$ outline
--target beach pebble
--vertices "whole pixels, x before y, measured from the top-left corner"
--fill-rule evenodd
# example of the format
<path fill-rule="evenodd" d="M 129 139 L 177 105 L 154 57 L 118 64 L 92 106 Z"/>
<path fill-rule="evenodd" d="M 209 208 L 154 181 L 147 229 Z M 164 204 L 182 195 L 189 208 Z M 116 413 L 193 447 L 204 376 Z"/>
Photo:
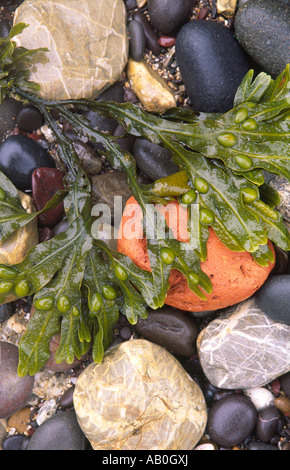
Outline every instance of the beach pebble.
<path fill-rule="evenodd" d="M 198 328 L 194 319 L 189 317 L 186 313 L 170 307 L 166 306 L 155 311 L 151 309 L 147 309 L 148 315 L 146 319 L 139 318 L 137 323 L 133 327 L 136 332 L 146 339 L 168 349 L 171 353 L 183 356 L 192 356 L 196 351 L 195 344 L 198 333 Z"/>
<path fill-rule="evenodd" d="M 24 407 L 32 392 L 34 383 L 34 378 L 27 375 L 23 377 L 19 376 L 17 371 L 18 367 L 19 353 L 18 347 L 11 343 L 0 341 L 0 355 L 1 359 L 0 364 L 0 375 L 1 379 L 0 384 L 0 418 L 4 418 L 10 416 L 17 411 Z"/>
<path fill-rule="evenodd" d="M 277 451 L 279 450 L 278 447 L 273 445 L 257 441 L 253 441 L 246 445 L 248 450 L 257 451 Z"/>
<path fill-rule="evenodd" d="M 249 0 L 243 5 L 239 7 L 235 17 L 235 29 L 239 42 L 245 50 L 262 68 L 266 72 L 275 78 L 284 70 L 289 60 L 289 34 L 290 12 L 289 5 L 284 4 L 280 1 L 264 0 Z"/>
<path fill-rule="evenodd" d="M 146 41 L 146 47 L 150 50 L 152 51 L 155 56 L 159 56 L 161 51 L 161 49 L 158 42 L 158 37 L 155 33 L 154 30 L 149 22 L 147 18 L 142 12 L 142 11 L 139 10 L 133 13 L 133 20 L 135 20 L 141 23 L 144 29 Z"/>
<path fill-rule="evenodd" d="M 265 385 L 281 375 L 289 371 L 290 367 L 288 352 L 290 327 L 283 324 L 274 322 L 257 307 L 253 298 L 226 310 L 224 314 L 210 322 L 200 333 L 197 340 L 197 348 L 202 367 L 206 376 L 211 383 L 219 388 L 244 390 Z"/>
<path fill-rule="evenodd" d="M 57 191 L 64 189 L 63 180 L 65 174 L 60 169 L 42 167 L 33 171 L 32 176 L 32 197 L 37 211 L 42 210 L 45 206 L 53 197 Z M 42 214 L 38 215 L 38 222 L 43 227 L 54 227 L 60 220 L 64 214 L 64 210 L 63 201 L 54 208 L 47 211 Z"/>
<path fill-rule="evenodd" d="M 251 399 L 255 406 L 257 410 L 258 411 L 259 411 L 270 406 L 274 404 L 274 395 L 267 388 L 263 387 L 256 387 L 246 390 L 244 390 L 244 393 Z"/>
<path fill-rule="evenodd" d="M 140 61 L 143 57 L 145 50 L 146 38 L 144 28 L 140 22 L 136 20 L 132 20 L 128 25 L 129 37 L 129 50 L 131 58 L 136 61 Z"/>
<path fill-rule="evenodd" d="M 176 45 L 176 57 L 187 93 L 191 101 L 191 105 L 195 111 L 202 112 L 224 113 L 232 108 L 235 94 L 238 87 L 249 69 L 248 63 L 244 52 L 234 36 L 233 31 L 223 25 L 210 21 L 204 21 L 194 20 L 184 25 L 177 34 Z"/>
<path fill-rule="evenodd" d="M 164 34 L 175 32 L 178 28 L 188 20 L 194 4 L 194 0 L 148 0 L 148 11 L 150 18 L 152 24 L 155 29 Z"/>
<path fill-rule="evenodd" d="M 269 442 L 277 430 L 278 422 L 281 416 L 279 410 L 274 406 L 270 406 L 259 411 L 257 423 L 256 428 L 256 435 L 259 440 L 265 443 Z"/>
<path fill-rule="evenodd" d="M 16 120 L 16 123 L 19 128 L 26 132 L 30 132 L 30 133 L 37 130 L 41 128 L 41 127 L 44 123 L 44 119 L 42 115 L 37 108 L 31 105 L 26 105 L 18 112 Z"/>
<path fill-rule="evenodd" d="M 13 303 L 11 302 L 9 303 L 8 303 L 0 305 L 0 325 L 3 321 L 4 322 L 10 318 L 13 314 L 15 310 L 15 307 Z"/>
<path fill-rule="evenodd" d="M 132 339 L 112 347 L 106 351 L 102 363 L 89 365 L 78 377 L 74 393 L 74 405 L 79 423 L 83 431 L 87 436 L 94 450 L 150 450 L 154 449 L 165 450 L 191 450 L 199 441 L 204 431 L 207 417 L 206 407 L 203 395 L 199 387 L 184 370 L 177 360 L 164 348 L 143 339 Z"/>
<path fill-rule="evenodd" d="M 76 416 L 74 411 L 66 411 L 55 414 L 44 422 L 40 427 L 36 429 L 29 442 L 26 450 L 84 450 L 85 446 L 85 439 L 77 421 Z"/>
<path fill-rule="evenodd" d="M 290 398 L 290 372 L 280 377 L 280 381 L 281 387 L 283 391 L 288 398 Z"/>
<path fill-rule="evenodd" d="M 253 430 L 256 424 L 257 414 L 256 408 L 248 397 L 241 395 L 232 394 L 215 402 L 209 412 L 207 426 L 207 432 L 213 442 L 224 448 L 230 448 L 243 442 L 250 434 Z"/>
<path fill-rule="evenodd" d="M 269 316 L 272 320 L 290 325 L 290 274 L 286 274 L 282 275 L 277 275 L 269 278 L 259 290 L 256 294 L 256 301 L 258 306 L 265 314 Z"/>
<path fill-rule="evenodd" d="M 16 434 L 14 435 L 10 435 L 3 439 L 2 444 L 2 449 L 5 450 L 12 450 L 16 451 L 18 450 L 22 450 L 22 446 L 24 441 L 26 438 L 26 436 L 22 434 Z"/>
<path fill-rule="evenodd" d="M 0 144 L 0 170 L 9 178 L 16 188 L 23 191 L 27 190 L 31 190 L 31 178 L 34 170 L 40 167 L 45 167 L 54 168 L 55 164 L 53 159 L 50 154 L 32 139 L 24 135 L 15 135 L 9 137 Z"/>
<path fill-rule="evenodd" d="M 138 62 L 131 59 L 129 59 L 127 66 L 127 76 L 134 91 L 148 112 L 162 113 L 171 108 L 176 106 L 174 94 L 167 84 L 164 79 L 161 78 L 157 72 L 152 69 L 150 65 L 143 61 Z"/>

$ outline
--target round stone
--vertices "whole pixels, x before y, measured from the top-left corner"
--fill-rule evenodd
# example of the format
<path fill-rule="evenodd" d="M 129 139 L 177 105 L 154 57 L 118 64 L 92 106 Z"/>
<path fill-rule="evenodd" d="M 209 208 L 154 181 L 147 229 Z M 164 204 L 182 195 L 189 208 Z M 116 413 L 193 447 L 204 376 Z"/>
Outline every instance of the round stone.
<path fill-rule="evenodd" d="M 154 449 L 165 450 L 191 450 L 199 441 L 204 431 L 207 417 L 205 401 L 200 389 L 184 370 L 178 361 L 165 349 L 144 339 L 134 339 L 117 345 L 108 349 L 101 364 L 90 364 L 77 379 L 74 395 L 74 404 L 79 424 L 95 450 L 150 450 Z"/>
<path fill-rule="evenodd" d="M 0 375 L 1 379 L 0 384 L 0 418 L 4 418 L 10 416 L 17 411 L 24 407 L 32 392 L 34 384 L 34 378 L 30 376 L 19 377 L 17 371 L 18 367 L 19 353 L 18 348 L 16 345 L 6 342 L 0 341 Z"/>
<path fill-rule="evenodd" d="M 207 431 L 212 441 L 222 447 L 229 448 L 242 443 L 250 434 L 256 425 L 257 413 L 256 408 L 248 397 L 241 395 L 232 394 L 214 403 L 209 412 L 208 418 Z"/>
<path fill-rule="evenodd" d="M 281 274 L 269 278 L 259 290 L 256 294 L 256 301 L 259 308 L 268 316 L 272 319 L 272 320 L 290 325 L 290 274 Z"/>
<path fill-rule="evenodd" d="M 32 174 L 35 169 L 41 167 L 47 167 L 54 168 L 55 164 L 53 159 L 47 151 L 30 138 L 24 135 L 15 135 L 9 137 L 0 144 L 0 170 L 9 178 L 16 188 L 22 191 L 33 189 L 31 185 Z"/>
<path fill-rule="evenodd" d="M 78 424 L 75 413 L 74 411 L 65 411 L 54 415 L 45 421 L 36 429 L 31 438 L 27 447 L 27 450 L 85 450 L 85 438 Z"/>
<path fill-rule="evenodd" d="M 42 47 L 48 48 L 50 52 L 42 53 L 42 61 L 39 54 L 34 60 L 28 62 L 27 67 L 30 71 L 30 79 L 40 85 L 40 96 L 45 99 L 96 98 L 100 91 L 116 82 L 122 73 L 128 59 L 128 39 L 126 29 L 126 10 L 123 0 L 57 0 L 25 0 L 18 8 L 15 13 L 14 24 L 21 22 L 29 25 L 20 35 L 15 38 L 17 45 L 30 49 Z"/>

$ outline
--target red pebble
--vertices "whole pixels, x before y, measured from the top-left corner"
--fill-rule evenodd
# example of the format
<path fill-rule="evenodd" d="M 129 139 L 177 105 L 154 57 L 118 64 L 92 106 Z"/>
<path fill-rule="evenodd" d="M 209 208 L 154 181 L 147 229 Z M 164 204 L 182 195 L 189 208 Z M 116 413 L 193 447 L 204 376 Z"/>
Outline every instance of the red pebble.
<path fill-rule="evenodd" d="M 32 174 L 32 197 L 37 211 L 42 210 L 48 201 L 50 201 L 56 192 L 64 189 L 63 182 L 64 172 L 57 169 L 42 167 L 35 170 Z M 63 215 L 64 211 L 63 203 L 61 203 L 54 208 L 38 216 L 39 225 L 52 228 L 56 225 Z"/>
<path fill-rule="evenodd" d="M 161 36 L 158 41 L 158 42 L 161 47 L 168 48 L 174 46 L 176 41 L 176 38 L 174 37 Z"/>
<path fill-rule="evenodd" d="M 208 16 L 209 10 L 205 7 L 201 7 L 196 19 L 199 20 L 203 20 Z"/>

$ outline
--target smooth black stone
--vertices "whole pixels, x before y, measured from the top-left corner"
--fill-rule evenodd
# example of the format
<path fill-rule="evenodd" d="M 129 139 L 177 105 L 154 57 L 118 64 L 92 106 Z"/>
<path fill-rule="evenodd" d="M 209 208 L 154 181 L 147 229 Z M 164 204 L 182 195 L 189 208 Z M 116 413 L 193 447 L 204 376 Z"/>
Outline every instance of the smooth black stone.
<path fill-rule="evenodd" d="M 278 447 L 277 447 L 273 445 L 256 441 L 252 441 L 247 445 L 247 449 L 250 450 L 255 451 L 272 451 L 279 450 Z"/>
<path fill-rule="evenodd" d="M 275 79 L 285 68 L 290 59 L 289 47 L 290 23 L 290 7 L 283 3 L 271 0 L 250 0 L 239 8 L 235 17 L 235 32 L 240 43 L 247 53 L 262 67 L 264 71 L 270 74 Z"/>
<path fill-rule="evenodd" d="M 124 0 L 125 6 L 127 11 L 133 10 L 133 9 L 137 8 L 137 5 L 136 0 Z"/>
<path fill-rule="evenodd" d="M 73 395 L 75 387 L 73 384 L 60 398 L 59 401 L 59 405 L 63 408 L 68 408 L 73 407 Z"/>
<path fill-rule="evenodd" d="M 43 423 L 40 427 L 36 429 L 29 442 L 26 450 L 84 450 L 86 443 L 85 437 L 80 428 L 74 411 L 65 411 L 54 415 Z"/>
<path fill-rule="evenodd" d="M 16 435 L 12 435 L 7 437 L 3 439 L 2 444 L 2 449 L 5 450 L 22 450 L 22 447 L 23 441 L 26 437 L 25 435 L 17 434 Z"/>
<path fill-rule="evenodd" d="M 172 160 L 171 152 L 167 149 L 160 146 L 152 143 L 146 139 L 141 138 L 137 138 L 134 144 L 133 155 L 136 161 L 138 168 L 150 178 L 154 181 L 160 178 L 168 176 L 178 171 L 178 167 L 174 163 Z"/>
<path fill-rule="evenodd" d="M 2 141 L 8 131 L 12 130 L 16 123 L 16 119 L 17 115 L 24 105 L 20 102 L 9 97 L 6 97 L 3 102 L 0 106 L 0 140 Z"/>
<path fill-rule="evenodd" d="M 139 21 L 142 25 L 144 29 L 146 38 L 146 47 L 150 50 L 152 51 L 155 56 L 159 56 L 161 51 L 161 50 L 160 46 L 158 42 L 158 38 L 153 29 L 151 25 L 144 14 L 140 11 L 138 11 L 133 13 L 133 20 Z"/>
<path fill-rule="evenodd" d="M 29 105 L 23 107 L 20 111 L 17 116 L 16 122 L 19 128 L 26 132 L 31 132 L 35 131 L 40 128 L 43 124 L 44 120 L 42 115 L 36 107 Z"/>
<path fill-rule="evenodd" d="M 259 440 L 265 443 L 269 442 L 271 438 L 272 438 L 276 431 L 280 416 L 281 416 L 279 410 L 274 406 L 270 406 L 259 411 L 258 415 L 258 419 L 256 427 L 256 435 Z"/>
<path fill-rule="evenodd" d="M 290 398 L 290 372 L 288 372 L 288 373 L 280 377 L 280 381 L 281 387 L 283 391 L 288 398 Z"/>
<path fill-rule="evenodd" d="M 8 303 L 0 305 L 0 323 L 3 322 L 4 322 L 10 318 L 14 312 L 15 308 L 13 303 Z"/>
<path fill-rule="evenodd" d="M 199 20 L 193 20 L 182 27 L 177 35 L 176 44 L 176 57 L 187 93 L 191 101 L 192 107 L 196 112 L 205 112 L 222 113 L 226 112 L 232 108 L 236 91 L 249 69 L 249 65 L 244 52 L 235 38 L 232 30 L 220 24 L 211 21 Z"/>
<path fill-rule="evenodd" d="M 272 319 L 272 320 L 290 325 L 290 274 L 281 274 L 268 278 L 267 280 L 255 295 L 257 306 L 268 316 Z"/>
<path fill-rule="evenodd" d="M 148 0 L 148 11 L 152 25 L 156 29 L 160 32 L 164 34 L 168 34 L 174 32 L 189 19 L 190 14 L 194 6 L 195 0 Z"/>
<path fill-rule="evenodd" d="M 46 167 L 55 168 L 55 162 L 48 152 L 29 137 L 22 135 L 15 135 L 7 138 L 0 146 L 0 170 L 9 178 L 16 188 L 23 191 L 27 190 L 31 190 L 31 178 L 34 170 L 40 167 Z"/>
<path fill-rule="evenodd" d="M 148 309 L 148 317 L 144 320 L 139 318 L 137 323 L 133 326 L 134 330 L 148 340 L 164 347 L 174 354 L 188 357 L 192 355 L 196 352 L 195 343 L 199 330 L 194 319 L 188 317 L 185 313 L 174 308 L 165 306 L 155 311 L 151 309 Z"/>
<path fill-rule="evenodd" d="M 221 399 L 214 403 L 209 412 L 208 416 L 207 431 L 212 441 L 221 447 L 228 448 L 241 444 L 251 433 L 256 425 L 257 411 L 253 403 L 247 396 L 232 394 Z"/>
<path fill-rule="evenodd" d="M 131 58 L 136 61 L 141 61 L 143 57 L 145 50 L 146 38 L 144 28 L 140 22 L 136 20 L 132 20 L 128 25 L 129 37 L 129 46 L 130 46 L 129 50 Z"/>

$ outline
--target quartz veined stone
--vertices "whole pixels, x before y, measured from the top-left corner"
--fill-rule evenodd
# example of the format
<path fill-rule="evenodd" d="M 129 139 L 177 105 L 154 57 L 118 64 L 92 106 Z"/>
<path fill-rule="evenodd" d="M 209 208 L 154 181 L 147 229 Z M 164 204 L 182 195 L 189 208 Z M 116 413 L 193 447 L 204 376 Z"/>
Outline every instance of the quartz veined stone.
<path fill-rule="evenodd" d="M 50 51 L 46 53 L 39 53 L 32 62 L 28 63 L 31 80 L 40 84 L 40 96 L 46 99 L 91 98 L 96 98 L 99 93 L 114 83 L 120 76 L 126 64 L 128 56 L 128 39 L 126 29 L 126 10 L 122 0 L 25 0 L 16 11 L 14 19 L 14 24 L 21 22 L 29 25 L 20 35 L 15 38 L 17 45 L 30 49 L 45 47 Z"/>
<path fill-rule="evenodd" d="M 191 450 L 199 441 L 204 431 L 207 419 L 206 404 L 202 393 L 199 387 L 185 371 L 178 361 L 163 347 L 142 339 L 127 341 L 111 348 L 105 353 L 102 363 L 98 364 L 92 363 L 78 377 L 74 393 L 74 406 L 80 426 L 95 450 Z"/>
<path fill-rule="evenodd" d="M 218 388 L 231 389 L 247 389 L 264 385 L 290 370 L 290 326 L 274 322 L 257 307 L 254 297 L 232 308 L 227 309 L 224 315 L 212 321 L 199 335 L 197 341 L 197 347 L 201 365 L 206 376 L 211 383 Z"/>

